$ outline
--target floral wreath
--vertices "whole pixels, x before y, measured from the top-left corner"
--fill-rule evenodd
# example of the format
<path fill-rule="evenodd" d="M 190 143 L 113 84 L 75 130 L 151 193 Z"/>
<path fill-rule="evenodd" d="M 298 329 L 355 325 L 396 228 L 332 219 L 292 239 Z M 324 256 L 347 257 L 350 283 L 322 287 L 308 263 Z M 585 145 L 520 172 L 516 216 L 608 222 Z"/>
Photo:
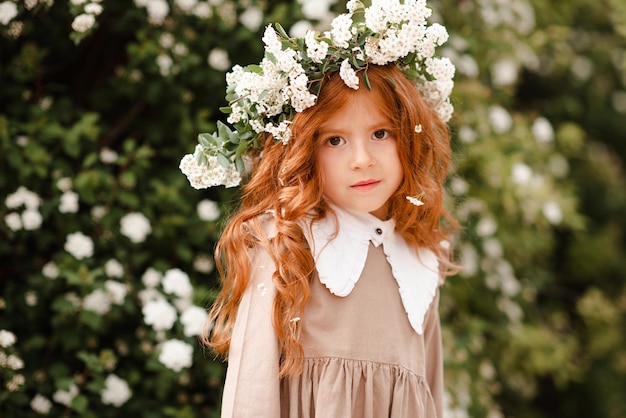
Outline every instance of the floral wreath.
<path fill-rule="evenodd" d="M 447 28 L 437 23 L 428 26 L 427 19 L 433 13 L 424 0 L 372 0 L 371 6 L 366 8 L 359 0 L 348 0 L 346 7 L 348 12 L 334 18 L 329 32 L 308 31 L 304 38 L 291 38 L 279 24 L 267 26 L 262 39 L 265 45 L 265 53 L 260 65 L 236 66 L 226 76 L 228 106 L 220 109 L 229 115 L 227 121 L 234 129 L 218 121 L 217 132 L 199 134 L 195 152 L 184 156 L 180 163 L 180 169 L 187 177 L 192 187 L 199 189 L 222 185 L 229 187 L 239 186 L 246 165 L 244 160 L 250 150 L 263 148 L 259 140 L 263 133 L 268 133 L 286 145 L 291 137 L 291 124 L 295 114 L 315 105 L 325 73 L 338 72 L 347 87 L 358 89 L 361 81 L 370 89 L 367 73 L 368 64 L 381 65 L 396 63 L 406 77 L 414 82 L 425 101 L 433 108 L 445 123 L 454 113 L 449 97 L 453 87 L 454 66 L 447 57 L 434 57 L 435 48 L 448 40 Z"/>

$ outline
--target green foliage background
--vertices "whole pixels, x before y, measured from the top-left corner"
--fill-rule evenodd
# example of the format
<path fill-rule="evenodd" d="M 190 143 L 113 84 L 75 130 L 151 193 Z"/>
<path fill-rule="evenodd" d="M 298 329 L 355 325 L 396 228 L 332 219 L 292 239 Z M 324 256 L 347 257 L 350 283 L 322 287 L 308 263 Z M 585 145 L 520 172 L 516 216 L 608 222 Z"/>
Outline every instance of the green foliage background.
<path fill-rule="evenodd" d="M 128 0 L 104 0 L 95 25 L 82 34 L 72 29 L 72 21 L 84 10 L 85 2 L 4 0 L 16 5 L 17 15 L 0 28 L 0 327 L 17 335 L 15 344 L 0 351 L 23 359 L 23 368 L 0 367 L 0 417 L 38 416 L 30 403 L 37 394 L 51 400 L 55 392 L 76 384 L 80 391 L 69 405 L 50 403 L 50 416 L 106 417 L 110 416 L 175 417 L 218 416 L 224 364 L 183 334 L 180 322 L 163 335 L 144 323 L 139 295 L 145 286 L 140 277 L 151 267 L 163 273 L 176 267 L 191 276 L 194 304 L 207 307 L 217 288 L 216 273 L 197 267 L 198 258 L 210 256 L 222 222 L 201 220 L 197 206 L 203 200 L 217 201 L 224 219 L 236 201 L 236 191 L 220 189 L 193 190 L 178 169 L 179 158 L 193 149 L 198 132 L 214 131 L 223 104 L 224 70 L 211 67 L 206 60 L 215 47 L 227 52 L 231 64 L 257 63 L 262 53 L 261 34 L 264 24 L 278 20 L 286 29 L 306 20 L 326 30 L 331 13 L 343 12 L 343 4 L 334 4 L 325 16 L 315 18 L 296 1 L 208 1 L 209 18 L 186 8 L 189 2 L 171 1 L 164 21 L 149 20 L 146 8 Z M 458 66 L 453 100 L 457 110 L 451 124 L 456 158 L 450 178 L 450 205 L 465 227 L 454 244 L 465 271 L 447 281 L 442 300 L 449 417 L 580 417 L 617 418 L 626 416 L 626 179 L 626 8 L 621 0 L 576 0 L 544 2 L 539 0 L 439 0 L 430 3 L 452 37 L 445 52 Z M 82 308 L 81 300 L 108 280 L 104 265 L 111 258 L 122 263 L 127 297 L 102 316 Z M 40 196 L 41 226 L 34 230 L 12 229 L 6 217 L 24 209 L 7 207 L 6 198 L 22 186 Z M 159 342 L 179 337 L 195 347 L 192 366 L 176 373 L 158 362 Z M 112 372 L 126 380 L 134 396 L 117 408 L 101 402 L 105 377 Z M 142 213 L 150 221 L 151 233 L 144 242 L 133 242 L 120 231 L 120 219 L 132 212 Z M 68 234 L 80 231 L 94 240 L 94 256 L 78 260 L 63 248 Z M 61 213 L 58 180 L 68 178 L 80 199 L 77 213 Z M 240 23 L 240 16 L 252 7 L 262 18 L 258 25 Z M 58 267 L 59 276 L 52 280 L 41 271 L 51 261 Z M 103 150 L 117 153 L 112 162 L 102 157 Z M 163 64 L 161 56 L 171 57 L 170 66 Z"/>

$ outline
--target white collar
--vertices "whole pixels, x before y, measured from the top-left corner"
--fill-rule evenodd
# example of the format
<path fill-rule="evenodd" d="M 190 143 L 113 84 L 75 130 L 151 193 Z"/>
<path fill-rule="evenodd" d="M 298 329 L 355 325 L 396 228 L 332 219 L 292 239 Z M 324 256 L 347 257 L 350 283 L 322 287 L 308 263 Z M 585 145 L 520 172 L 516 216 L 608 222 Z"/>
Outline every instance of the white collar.
<path fill-rule="evenodd" d="M 411 325 L 418 334 L 422 334 L 424 318 L 436 292 L 439 281 L 439 273 L 438 260 L 432 251 L 421 248 L 417 254 L 395 230 L 395 223 L 393 219 L 382 221 L 368 213 L 347 211 L 331 205 L 337 217 L 339 229 L 330 215 L 318 221 L 314 222 L 309 228 L 304 228 L 306 238 L 313 253 L 320 281 L 334 294 L 341 297 L 349 295 L 359 279 L 365 265 L 370 241 L 376 248 L 381 245 L 397 282 L 402 302 Z"/>

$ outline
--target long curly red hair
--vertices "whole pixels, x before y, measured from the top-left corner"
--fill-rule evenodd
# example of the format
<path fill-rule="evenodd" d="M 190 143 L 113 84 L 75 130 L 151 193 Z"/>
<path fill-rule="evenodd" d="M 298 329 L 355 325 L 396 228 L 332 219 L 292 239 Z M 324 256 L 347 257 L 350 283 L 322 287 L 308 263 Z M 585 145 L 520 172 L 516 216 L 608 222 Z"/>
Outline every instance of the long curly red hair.
<path fill-rule="evenodd" d="M 298 325 L 289 319 L 301 316 L 309 296 L 309 284 L 315 270 L 314 260 L 308 248 L 301 226 L 304 219 L 317 220 L 333 212 L 324 200 L 316 156 L 319 126 L 353 97 L 355 90 L 347 88 L 336 72 L 326 76 L 316 105 L 296 115 L 292 125 L 292 139 L 285 145 L 268 137 L 264 138 L 264 151 L 253 167 L 251 177 L 244 188 L 239 208 L 226 227 L 216 247 L 215 259 L 222 282 L 222 288 L 210 312 L 203 340 L 219 354 L 227 355 L 239 304 L 248 285 L 251 268 L 247 249 L 263 246 L 278 267 L 272 278 L 277 292 L 273 304 L 273 324 L 281 351 L 280 375 L 285 376 L 300 373 L 304 351 L 299 341 Z M 404 174 L 402 183 L 389 201 L 388 216 L 394 218 L 397 230 L 411 246 L 428 248 L 437 255 L 445 271 L 453 269 L 446 249 L 440 245 L 458 226 L 445 207 L 443 186 L 451 155 L 449 132 L 447 127 L 421 97 L 416 88 L 403 74 L 397 65 L 370 66 L 367 71 L 372 93 L 395 129 L 399 156 Z M 260 218 L 269 211 L 273 211 L 277 233 L 271 240 L 266 238 Z M 410 203 L 405 197 L 422 194 L 423 206 L 418 207 Z M 421 125 L 421 132 L 416 132 L 416 125 Z"/>

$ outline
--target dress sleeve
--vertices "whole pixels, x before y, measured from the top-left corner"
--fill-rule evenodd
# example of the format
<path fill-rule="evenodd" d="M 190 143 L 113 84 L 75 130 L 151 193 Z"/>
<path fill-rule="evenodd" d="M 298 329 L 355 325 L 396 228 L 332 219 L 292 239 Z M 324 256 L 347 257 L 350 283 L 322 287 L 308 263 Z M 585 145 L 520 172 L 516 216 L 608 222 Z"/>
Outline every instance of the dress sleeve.
<path fill-rule="evenodd" d="M 437 411 L 437 417 L 443 417 L 443 394 L 444 390 L 443 367 L 443 353 L 441 335 L 440 320 L 438 311 L 439 303 L 439 288 L 429 308 L 426 318 L 424 328 L 425 358 L 426 356 L 426 377 Z"/>
<path fill-rule="evenodd" d="M 223 394 L 221 418 L 235 418 L 274 418 L 280 416 L 279 363 L 280 356 L 278 342 L 272 323 L 272 308 L 275 291 L 271 276 L 275 270 L 273 261 L 265 250 L 257 249 L 252 259 L 250 283 L 242 298 L 238 311 L 231 339 L 225 385 Z"/>

